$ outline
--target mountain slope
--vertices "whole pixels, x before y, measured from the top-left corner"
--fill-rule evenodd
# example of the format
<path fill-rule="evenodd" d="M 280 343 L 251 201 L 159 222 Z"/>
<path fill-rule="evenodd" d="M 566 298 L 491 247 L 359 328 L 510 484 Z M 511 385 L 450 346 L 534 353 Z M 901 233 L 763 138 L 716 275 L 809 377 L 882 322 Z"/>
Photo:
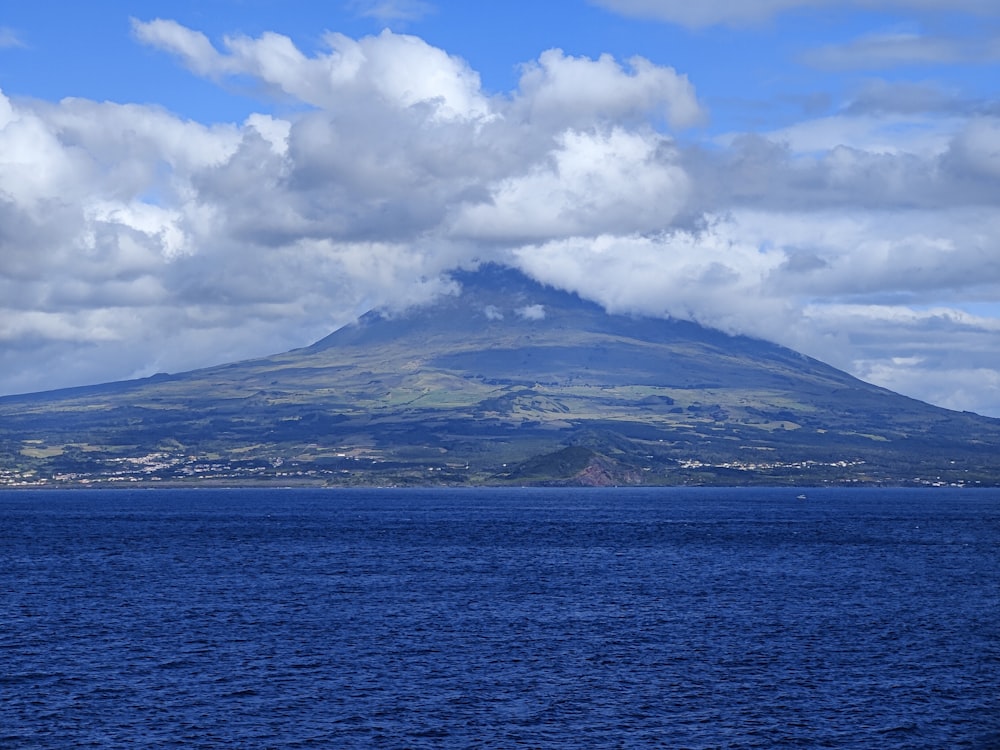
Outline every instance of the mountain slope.
<path fill-rule="evenodd" d="M 559 483 L 595 484 L 937 482 L 994 484 L 1000 480 L 1000 421 L 948 411 L 891 393 L 780 346 L 705 329 L 693 323 L 612 316 L 573 295 L 542 286 L 513 271 L 490 267 L 456 275 L 463 292 L 397 318 L 371 313 L 309 347 L 274 356 L 175 375 L 0 399 L 0 484 L 112 481 L 260 480 L 338 484 Z"/>

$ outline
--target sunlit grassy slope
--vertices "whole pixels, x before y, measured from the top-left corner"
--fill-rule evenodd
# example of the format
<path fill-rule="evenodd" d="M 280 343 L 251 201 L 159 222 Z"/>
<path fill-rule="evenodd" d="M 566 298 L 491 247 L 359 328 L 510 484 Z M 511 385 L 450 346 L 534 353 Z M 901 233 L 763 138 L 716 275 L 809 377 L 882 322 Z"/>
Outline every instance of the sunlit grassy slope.
<path fill-rule="evenodd" d="M 384 317 L 374 312 L 307 348 L 260 359 L 149 379 L 0 399 L 0 482 L 10 484 L 184 481 L 368 484 L 562 483 L 607 484 L 753 483 L 796 484 L 850 483 L 993 484 L 1000 480 L 1000 421 L 941 409 L 880 389 L 796 352 L 758 340 L 730 336 L 687 322 L 614 316 L 572 295 L 536 284 L 515 272 L 489 267 L 458 276 L 464 291 L 401 317 Z"/>

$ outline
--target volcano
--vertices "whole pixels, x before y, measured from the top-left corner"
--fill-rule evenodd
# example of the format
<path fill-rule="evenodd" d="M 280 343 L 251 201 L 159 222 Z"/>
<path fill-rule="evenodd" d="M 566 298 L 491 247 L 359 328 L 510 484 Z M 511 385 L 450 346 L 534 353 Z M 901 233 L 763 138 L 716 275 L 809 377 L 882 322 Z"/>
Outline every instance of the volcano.
<path fill-rule="evenodd" d="M 572 294 L 539 284 L 516 271 L 486 265 L 480 270 L 453 274 L 462 291 L 398 316 L 374 311 L 308 347 L 268 357 L 177 374 L 0 399 L 0 486 L 175 483 L 370 485 L 438 485 L 923 484 L 994 485 L 1000 482 L 1000 420 L 942 409 L 891 392 L 781 346 L 748 337 L 728 335 L 690 322 L 614 315 Z"/>

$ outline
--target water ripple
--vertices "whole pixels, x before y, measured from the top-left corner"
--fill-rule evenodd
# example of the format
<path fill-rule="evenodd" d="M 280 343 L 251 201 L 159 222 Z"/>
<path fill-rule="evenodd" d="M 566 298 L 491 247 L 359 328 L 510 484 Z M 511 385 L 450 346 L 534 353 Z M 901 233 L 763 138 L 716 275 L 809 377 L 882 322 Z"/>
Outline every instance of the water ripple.
<path fill-rule="evenodd" d="M 999 748 L 1000 728 L 1000 497 L 990 493 L 812 492 L 806 507 L 789 491 L 272 492 L 209 491 L 0 493 L 0 658 L 0 746 L 6 748 L 615 747 L 754 748 Z"/>

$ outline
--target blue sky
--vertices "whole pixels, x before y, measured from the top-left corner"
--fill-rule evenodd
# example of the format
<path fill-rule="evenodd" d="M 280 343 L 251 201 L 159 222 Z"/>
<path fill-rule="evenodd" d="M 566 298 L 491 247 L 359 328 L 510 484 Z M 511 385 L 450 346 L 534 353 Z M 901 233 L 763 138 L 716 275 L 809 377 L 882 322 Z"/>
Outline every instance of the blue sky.
<path fill-rule="evenodd" d="M 270 30 L 290 37 L 303 52 L 323 49 L 322 33 L 329 30 L 360 38 L 388 28 L 415 35 L 469 62 L 489 92 L 505 93 L 516 89 L 520 66 L 555 46 L 574 56 L 597 57 L 607 52 L 622 61 L 636 54 L 691 76 L 712 117 L 706 123 L 706 133 L 781 127 L 805 116 L 834 112 L 875 81 L 918 83 L 975 103 L 988 103 L 995 94 L 1000 55 L 995 49 L 992 59 L 932 63 L 920 58 L 883 65 L 809 65 L 809 55 L 839 47 L 846 53 L 865 38 L 899 35 L 929 42 L 942 37 L 960 46 L 997 45 L 998 30 L 988 15 L 948 12 L 948 4 L 940 3 L 942 10 L 918 12 L 903 2 L 869 9 L 838 2 L 819 9 L 793 9 L 753 22 L 692 27 L 622 14 L 585 0 L 478 2 L 366 3 L 337 0 L 325 3 L 281 3 L 268 0 L 214 0 L 210 2 L 134 2 L 116 0 L 95 4 L 53 3 L 12 3 L 3 11 L 3 26 L 14 41 L 6 45 L 0 84 L 6 93 L 55 100 L 70 96 L 103 100 L 159 104 L 182 116 L 205 122 L 241 120 L 254 111 L 273 111 L 281 105 L 236 82 L 222 88 L 193 77 L 169 58 L 135 42 L 129 19 L 169 18 L 204 33 L 217 42 L 227 35 L 242 34 L 254 37 Z"/>
<path fill-rule="evenodd" d="M 448 270 L 488 260 L 504 263 L 620 311 L 678 317 L 778 341 L 879 384 L 945 406 L 1000 416 L 1000 104 L 1000 5 L 992 0 L 701 0 L 554 0 L 546 3 L 391 0 L 141 2 L 5 3 L 0 13 L 0 394 L 176 371 L 293 348 L 320 337 L 370 306 L 414 304 L 450 290 Z"/>

